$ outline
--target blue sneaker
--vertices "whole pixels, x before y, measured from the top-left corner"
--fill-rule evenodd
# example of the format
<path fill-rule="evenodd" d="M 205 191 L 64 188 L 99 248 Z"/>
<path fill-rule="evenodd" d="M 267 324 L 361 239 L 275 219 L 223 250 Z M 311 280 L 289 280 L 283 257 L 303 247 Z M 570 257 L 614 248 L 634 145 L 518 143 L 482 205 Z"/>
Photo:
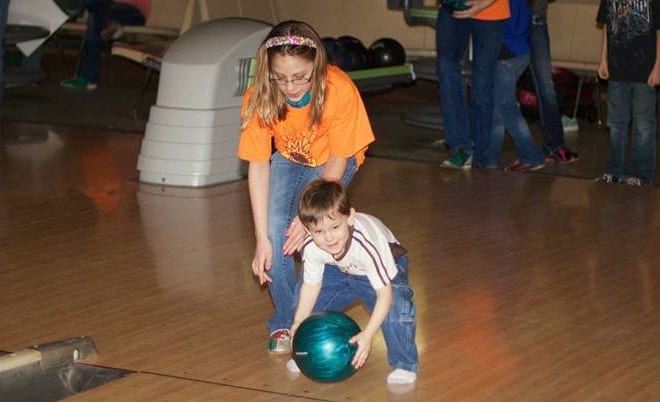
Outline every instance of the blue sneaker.
<path fill-rule="evenodd" d="M 462 149 L 457 150 L 451 157 L 446 160 L 442 162 L 441 166 L 454 169 L 462 169 L 466 170 L 472 168 L 472 155 Z"/>
<path fill-rule="evenodd" d="M 85 89 L 90 91 L 96 89 L 98 85 L 95 83 L 90 82 L 83 78 L 79 77 L 78 78 L 67 80 L 60 81 L 60 86 L 67 89 Z"/>

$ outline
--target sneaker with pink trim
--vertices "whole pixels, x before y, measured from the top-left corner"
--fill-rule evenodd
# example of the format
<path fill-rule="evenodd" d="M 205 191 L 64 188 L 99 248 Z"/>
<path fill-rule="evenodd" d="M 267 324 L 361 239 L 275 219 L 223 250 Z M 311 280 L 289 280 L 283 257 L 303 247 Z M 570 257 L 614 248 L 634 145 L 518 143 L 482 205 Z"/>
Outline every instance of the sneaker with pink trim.
<path fill-rule="evenodd" d="M 268 347 L 269 353 L 276 354 L 287 354 L 291 352 L 291 337 L 289 329 L 279 329 L 274 331 L 270 334 Z"/>

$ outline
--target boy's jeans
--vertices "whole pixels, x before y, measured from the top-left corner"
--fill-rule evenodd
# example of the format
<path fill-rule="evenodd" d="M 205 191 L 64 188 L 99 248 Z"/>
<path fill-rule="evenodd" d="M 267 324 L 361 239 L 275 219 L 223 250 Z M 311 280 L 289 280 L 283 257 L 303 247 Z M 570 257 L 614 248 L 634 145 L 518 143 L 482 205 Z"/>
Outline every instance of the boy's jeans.
<path fill-rule="evenodd" d="M 609 161 L 605 172 L 620 178 L 630 176 L 646 180 L 652 181 L 655 175 L 656 141 L 656 120 L 655 116 L 656 90 L 644 83 L 639 83 L 616 81 L 609 80 L 607 102 L 608 107 L 607 120 L 610 142 Z M 632 122 L 632 141 L 627 176 L 625 159 L 627 150 L 629 128 Z"/>
<path fill-rule="evenodd" d="M 396 259 L 398 274 L 391 283 L 393 295 L 392 305 L 388 315 L 382 325 L 382 329 L 387 348 L 388 362 L 391 367 L 414 372 L 418 372 L 418 355 L 415 341 L 416 327 L 416 308 L 412 301 L 414 293 L 408 282 L 408 256 L 402 256 Z M 342 311 L 357 300 L 362 300 L 371 314 L 376 302 L 376 293 L 366 276 L 349 275 L 340 271 L 337 267 L 326 265 L 324 272 L 322 287 L 314 309 L 315 312 L 324 311 Z"/>
<path fill-rule="evenodd" d="M 274 281 L 269 284 L 269 290 L 274 304 L 275 312 L 268 322 L 268 327 L 270 332 L 283 328 L 289 329 L 293 323 L 294 307 L 294 292 L 296 284 L 294 256 L 284 256 L 282 250 L 285 240 L 285 231 L 291 222 L 297 214 L 299 200 L 304 187 L 313 180 L 321 177 L 325 166 L 311 167 L 293 162 L 283 157 L 281 153 L 277 152 L 272 155 L 270 163 L 269 198 L 269 236 L 272 246 L 272 265 L 268 273 Z M 348 186 L 357 170 L 355 158 L 350 157 L 342 181 L 343 186 Z"/>

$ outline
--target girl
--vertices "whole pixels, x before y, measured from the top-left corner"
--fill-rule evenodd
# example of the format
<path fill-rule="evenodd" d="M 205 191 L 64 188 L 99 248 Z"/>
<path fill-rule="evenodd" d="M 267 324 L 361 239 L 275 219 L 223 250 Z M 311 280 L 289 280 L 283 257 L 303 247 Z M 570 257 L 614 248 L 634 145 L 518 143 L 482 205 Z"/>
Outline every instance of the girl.
<path fill-rule="evenodd" d="M 348 185 L 364 159 L 367 146 L 375 139 L 363 104 L 357 89 L 349 77 L 337 67 L 328 65 L 326 54 L 319 35 L 306 23 L 295 21 L 285 21 L 274 27 L 259 48 L 257 69 L 254 83 L 244 96 L 242 112 L 242 130 L 238 148 L 238 157 L 249 162 L 248 179 L 256 242 L 252 271 L 262 285 L 267 284 L 276 310 L 268 322 L 270 334 L 268 348 L 271 353 L 289 353 L 291 340 L 289 329 L 292 325 L 294 310 L 295 267 L 292 254 L 300 248 L 306 232 L 296 216 L 300 194 L 307 183 L 318 177 Z M 273 154 L 271 140 L 276 148 Z"/>

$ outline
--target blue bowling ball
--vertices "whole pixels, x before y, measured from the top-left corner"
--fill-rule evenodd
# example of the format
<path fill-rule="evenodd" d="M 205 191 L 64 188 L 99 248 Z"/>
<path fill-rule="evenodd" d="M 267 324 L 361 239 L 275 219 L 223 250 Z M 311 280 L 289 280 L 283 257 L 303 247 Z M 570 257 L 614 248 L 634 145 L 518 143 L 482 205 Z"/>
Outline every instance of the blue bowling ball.
<path fill-rule="evenodd" d="M 311 379 L 320 382 L 339 382 L 351 376 L 357 370 L 351 363 L 357 349 L 357 344 L 350 344 L 348 340 L 361 331 L 359 325 L 352 319 L 344 313 L 331 311 L 331 312 L 314 313 L 302 322 L 295 334 L 292 347 L 292 356 L 302 373 Z"/>
<path fill-rule="evenodd" d="M 466 4 L 466 0 L 442 0 L 442 7 L 445 7 L 448 11 L 452 12 L 457 11 L 463 11 L 467 9 L 468 7 Z"/>

